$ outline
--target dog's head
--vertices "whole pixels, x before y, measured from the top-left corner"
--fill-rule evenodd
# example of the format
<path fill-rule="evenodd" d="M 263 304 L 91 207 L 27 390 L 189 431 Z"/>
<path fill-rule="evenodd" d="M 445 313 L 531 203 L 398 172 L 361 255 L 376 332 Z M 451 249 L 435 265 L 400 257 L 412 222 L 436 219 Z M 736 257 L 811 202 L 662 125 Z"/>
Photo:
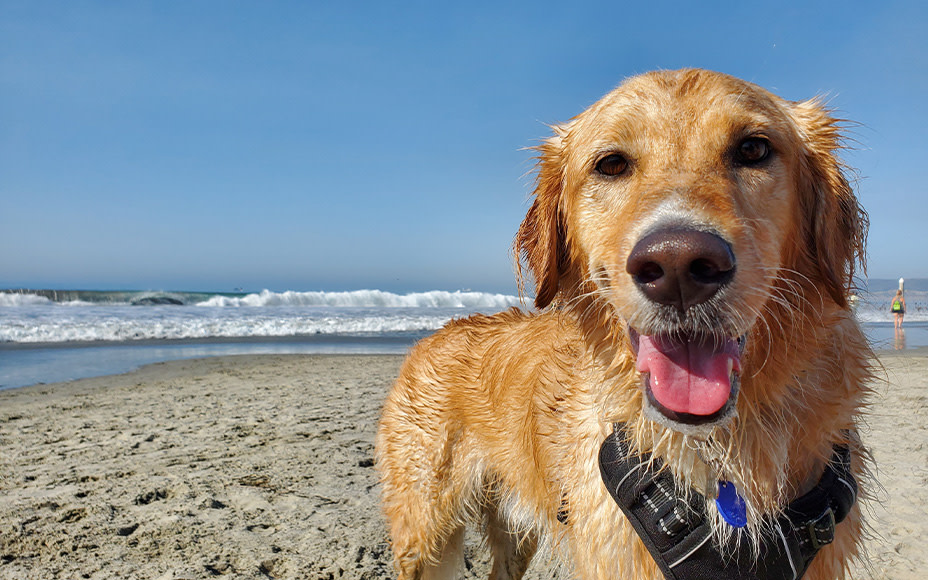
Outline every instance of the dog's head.
<path fill-rule="evenodd" d="M 535 278 L 537 308 L 552 304 L 606 303 L 625 329 L 642 377 L 644 409 L 649 416 L 680 431 L 704 430 L 729 419 L 734 414 L 745 344 L 759 325 L 774 334 L 789 322 L 775 319 L 778 308 L 825 310 L 846 308 L 855 265 L 862 256 L 866 221 L 835 155 L 841 141 L 837 123 L 817 101 L 790 103 L 752 84 L 722 74 L 699 70 L 652 73 L 632 78 L 566 124 L 554 128 L 556 134 L 541 145 L 535 199 L 517 234 L 515 248 Z"/>

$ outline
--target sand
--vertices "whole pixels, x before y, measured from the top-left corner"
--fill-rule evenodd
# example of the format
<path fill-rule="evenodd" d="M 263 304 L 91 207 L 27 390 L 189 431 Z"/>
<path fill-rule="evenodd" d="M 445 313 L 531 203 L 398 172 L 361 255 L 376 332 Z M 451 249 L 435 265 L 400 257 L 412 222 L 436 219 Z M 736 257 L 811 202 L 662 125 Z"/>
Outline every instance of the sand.
<path fill-rule="evenodd" d="M 380 406 L 402 360 L 395 356 L 358 356 L 264 355 L 157 363 L 130 374 L 0 391 L 0 579 L 108 579 L 281 578 L 360 579 L 393 577 L 384 522 L 379 510 L 377 477 L 373 465 L 373 442 Z M 928 565 L 928 351 L 881 355 L 888 382 L 879 383 L 865 437 L 873 447 L 884 489 L 869 507 L 878 537 L 870 540 L 870 570 L 860 570 L 856 577 L 921 579 Z M 468 548 L 468 577 L 487 577 L 486 556 L 478 548 Z M 544 562 L 536 562 L 529 574 L 533 578 L 551 578 Z"/>

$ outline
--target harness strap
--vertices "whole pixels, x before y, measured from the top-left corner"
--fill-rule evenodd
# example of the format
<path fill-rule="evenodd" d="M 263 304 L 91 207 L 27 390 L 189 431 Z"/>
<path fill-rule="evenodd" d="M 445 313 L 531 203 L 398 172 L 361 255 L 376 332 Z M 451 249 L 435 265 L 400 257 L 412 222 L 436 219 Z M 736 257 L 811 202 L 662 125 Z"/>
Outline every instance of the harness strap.
<path fill-rule="evenodd" d="M 713 541 L 710 520 L 704 510 L 705 498 L 694 490 L 682 497 L 676 493 L 676 484 L 669 470 L 661 469 L 662 463 L 648 454 L 631 456 L 620 424 L 601 446 L 599 461 L 602 478 L 611 495 L 625 514 L 666 578 L 670 580 L 691 580 L 702 578 L 725 580 L 799 580 L 819 550 L 834 540 L 835 526 L 845 518 L 856 500 L 857 486 L 850 470 L 850 450 L 845 446 L 837 446 L 822 478 L 813 490 L 790 503 L 781 515 L 764 528 L 773 531 L 761 538 L 759 554 L 755 557 L 750 540 L 733 533 L 732 545 L 721 548 Z"/>

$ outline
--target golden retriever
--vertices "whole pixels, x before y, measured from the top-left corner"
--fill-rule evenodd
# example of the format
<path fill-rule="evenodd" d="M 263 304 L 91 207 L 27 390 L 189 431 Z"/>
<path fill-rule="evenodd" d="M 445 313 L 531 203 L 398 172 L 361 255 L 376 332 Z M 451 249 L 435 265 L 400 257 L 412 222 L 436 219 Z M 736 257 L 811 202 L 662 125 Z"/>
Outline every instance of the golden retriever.
<path fill-rule="evenodd" d="M 536 312 L 511 311 L 453 321 L 412 349 L 384 406 L 375 449 L 396 568 L 400 580 L 461 575 L 464 524 L 481 523 L 493 557 L 491 578 L 521 578 L 536 551 L 543 548 L 578 578 L 660 579 L 663 574 L 602 480 L 597 455 L 617 423 L 628 449 L 669 471 L 680 493 L 698 491 L 720 552 L 727 536 L 770 533 L 763 525 L 820 482 L 836 444 L 850 448 L 850 469 L 866 495 L 869 455 L 855 428 L 867 402 L 871 351 L 847 304 L 856 266 L 862 265 L 867 221 L 835 153 L 842 147 L 839 123 L 817 100 L 790 103 L 750 83 L 720 73 L 691 69 L 649 73 L 629 79 L 540 144 L 535 197 L 514 241 L 520 284 L 523 260 L 534 279 Z M 808 567 L 805 579 L 842 578 L 860 551 L 864 524 L 856 502 Z M 713 501 L 718 481 L 733 482 L 744 507 L 747 527 L 733 533 Z"/>

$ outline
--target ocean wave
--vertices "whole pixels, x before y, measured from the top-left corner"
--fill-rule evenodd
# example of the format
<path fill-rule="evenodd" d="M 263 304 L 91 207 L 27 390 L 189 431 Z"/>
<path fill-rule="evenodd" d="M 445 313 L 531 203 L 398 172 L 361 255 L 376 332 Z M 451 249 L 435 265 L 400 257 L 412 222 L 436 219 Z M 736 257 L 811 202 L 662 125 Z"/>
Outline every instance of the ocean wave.
<path fill-rule="evenodd" d="M 288 316 L 200 317 L 188 313 L 184 315 L 154 318 L 128 318 L 116 316 L 104 316 L 65 318 L 11 322 L 0 325 L 0 342 L 19 343 L 55 343 L 109 341 L 168 340 L 256 337 L 260 338 L 293 337 L 319 335 L 374 335 L 416 333 L 436 330 L 454 317 L 448 314 L 412 314 L 400 316 L 382 315 L 348 316 L 343 314 L 312 317 Z"/>
<path fill-rule="evenodd" d="M 374 308 L 445 308 L 490 309 L 500 310 L 523 304 L 518 297 L 509 295 L 462 291 L 435 291 L 405 294 L 396 294 L 379 290 L 364 290 L 341 292 L 302 292 L 288 291 L 280 293 L 265 290 L 259 293 L 238 297 L 217 295 L 196 305 L 203 307 L 244 307 L 299 306 L 357 307 Z"/>
<path fill-rule="evenodd" d="M 500 294 L 460 291 L 454 292 L 436 291 L 401 295 L 377 290 L 346 292 L 265 292 L 235 295 L 153 292 L 57 292 L 0 294 L 0 315 L 0 343 L 52 343 L 164 339 L 168 340 L 257 337 L 287 337 L 313 335 L 337 335 L 419 333 L 436 330 L 453 318 L 480 312 L 489 314 L 520 304 L 519 298 Z"/>
<path fill-rule="evenodd" d="M 0 293 L 0 307 L 13 307 L 32 306 L 52 304 L 52 301 L 45 297 L 33 294 Z"/>
<path fill-rule="evenodd" d="M 516 296 L 464 291 L 450 292 L 444 291 L 398 294 L 377 290 L 345 292 L 274 292 L 266 290 L 259 293 L 231 295 L 157 292 L 97 292 L 0 293 L 0 343 L 60 343 L 73 342 L 242 338 L 254 337 L 267 338 L 321 335 L 380 335 L 429 332 L 438 329 L 450 320 L 477 312 L 489 314 L 522 304 Z M 886 325 L 892 322 L 889 306 L 890 294 L 884 292 L 862 296 L 856 311 L 857 318 L 864 324 Z M 928 323 L 928 291 L 907 292 L 908 311 L 904 320 L 918 324 Z"/>
<path fill-rule="evenodd" d="M 181 306 L 190 305 L 227 308 L 258 307 L 309 306 L 388 308 L 452 308 L 501 310 L 509 307 L 523 305 L 518 297 L 509 295 L 469 291 L 434 291 L 415 293 L 399 294 L 378 290 L 363 290 L 339 292 L 310 291 L 306 292 L 293 291 L 275 292 L 269 290 L 248 294 L 149 291 L 74 291 L 29 290 L 0 292 L 0 306 L 10 307 L 46 305 L 93 306 Z"/>

